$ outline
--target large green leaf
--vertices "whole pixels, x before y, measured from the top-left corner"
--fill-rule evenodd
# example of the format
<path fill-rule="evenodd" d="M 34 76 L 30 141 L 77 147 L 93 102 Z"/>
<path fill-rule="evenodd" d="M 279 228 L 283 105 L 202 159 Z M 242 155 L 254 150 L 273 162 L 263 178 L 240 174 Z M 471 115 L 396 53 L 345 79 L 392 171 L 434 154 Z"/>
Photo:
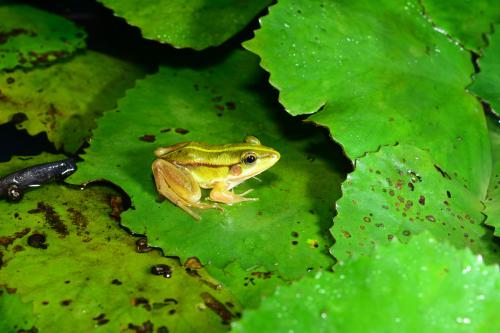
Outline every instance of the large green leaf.
<path fill-rule="evenodd" d="M 33 328 L 33 324 L 35 320 L 32 310 L 33 305 L 30 303 L 26 304 L 21 301 L 19 296 L 15 294 L 16 289 L 10 289 L 0 288 L 0 314 L 1 318 L 0 323 L 0 332 L 8 333 L 13 332 L 29 332 L 29 330 Z"/>
<path fill-rule="evenodd" d="M 95 127 L 95 118 L 105 111 L 115 107 L 117 99 L 123 95 L 125 90 L 133 85 L 137 78 L 145 75 L 144 69 L 134 64 L 92 51 L 88 51 L 75 57 L 70 61 L 26 72 L 21 70 L 9 73 L 0 74 L 0 124 L 11 120 L 17 123 L 18 128 L 25 128 L 31 136 L 45 131 L 50 141 L 54 143 L 57 148 L 63 147 L 67 152 L 74 152 L 80 147 L 84 139 L 89 138 L 91 129 Z"/>
<path fill-rule="evenodd" d="M 116 112 L 108 112 L 100 119 L 91 144 L 71 181 L 80 182 L 97 178 L 107 179 L 119 185 L 131 196 L 134 208 L 123 214 L 123 224 L 136 233 L 147 234 L 151 243 L 163 249 L 167 255 L 176 255 L 182 259 L 196 255 L 203 263 L 222 268 L 235 261 L 250 274 L 255 266 L 276 273 L 286 279 L 293 279 L 305 274 L 307 269 L 327 268 L 333 262 L 326 249 L 332 243 L 328 233 L 333 212 L 333 203 L 339 196 L 339 184 L 343 175 L 339 165 L 345 160 L 324 135 L 311 125 L 307 126 L 282 113 L 278 106 L 267 98 L 262 73 L 259 69 L 256 57 L 247 52 L 237 51 L 218 64 L 204 69 L 176 69 L 163 66 L 158 73 L 141 81 L 120 101 Z M 159 202 L 151 172 L 155 148 L 185 141 L 201 141 L 215 144 L 239 142 L 248 134 L 256 135 L 263 144 L 276 148 L 283 156 L 277 164 L 259 176 L 261 182 L 250 179 L 236 189 L 237 194 L 254 187 L 253 196 L 261 198 L 258 202 L 247 202 L 224 207 L 224 212 L 209 210 L 200 212 L 203 219 L 199 222 L 168 201 Z"/>
<path fill-rule="evenodd" d="M 69 56 L 77 50 L 85 47 L 85 33 L 83 29 L 77 27 L 74 23 L 56 15 L 25 5 L 15 4 L 9 1 L 0 2 L 0 70 L 11 69 L 18 67 L 30 68 L 39 64 L 47 64 Z"/>
<path fill-rule="evenodd" d="M 125 18 L 129 24 L 139 27 L 145 38 L 171 44 L 177 48 L 191 48 L 199 50 L 212 46 L 220 45 L 241 30 L 261 11 L 270 4 L 272 0 L 193 0 L 189 1 L 177 0 L 164 0 L 149 2 L 138 0 L 98 0 L 106 6 L 114 10 L 115 14 Z"/>
<path fill-rule="evenodd" d="M 118 207 L 116 194 L 102 188 L 89 188 L 83 191 L 68 188 L 61 185 L 49 185 L 26 193 L 22 201 L 16 204 L 0 201 L 0 240 L 1 248 L 0 284 L 14 290 L 23 302 L 32 302 L 35 319 L 34 326 L 42 332 L 88 332 L 92 331 L 115 332 L 127 330 L 165 332 L 165 328 L 175 332 L 220 332 L 228 329 L 227 323 L 239 310 L 237 305 L 226 289 L 200 269 L 186 270 L 177 260 L 164 257 L 157 249 L 147 253 L 137 253 L 135 249 L 138 238 L 129 235 L 108 215 L 112 212 L 110 200 L 115 211 Z M 1 174 L 51 158 L 46 155 L 29 160 L 19 158 L 0 165 Z M 171 269 L 171 278 L 151 274 L 151 268 L 158 265 L 168 265 Z M 18 318 L 17 324 L 25 326 L 24 318 Z M 5 314 L 1 313 L 0 317 L 4 320 Z"/>
<path fill-rule="evenodd" d="M 466 47 L 477 52 L 486 45 L 486 40 L 485 35 L 491 32 L 492 24 L 500 22 L 500 2 L 496 0 L 459 0 L 461 1 L 451 0 L 446 1 L 440 0 L 420 0 L 427 14 L 435 24 L 455 38 Z"/>
<path fill-rule="evenodd" d="M 337 267 L 336 273 L 319 273 L 313 278 L 306 278 L 288 287 L 279 288 L 273 296 L 265 300 L 258 310 L 245 312 L 241 321 L 233 323 L 233 332 L 439 332 L 496 332 L 500 330 L 498 311 L 500 304 L 500 278 L 498 266 L 490 267 L 484 265 L 480 257 L 474 256 L 467 250 L 457 250 L 446 244 L 440 244 L 425 234 L 412 240 L 407 246 L 394 242 L 389 246 L 378 249 L 374 256 L 361 258 Z"/>
<path fill-rule="evenodd" d="M 263 58 L 260 64 L 271 73 L 270 82 L 280 90 L 280 101 L 291 114 L 309 114 L 321 110 L 309 118 L 329 128 L 333 136 L 344 148 L 349 157 L 356 158 L 367 152 L 376 151 L 380 145 L 409 144 L 429 151 L 434 160 L 451 174 L 457 173 L 459 180 L 480 196 L 485 196 L 491 165 L 486 123 L 479 103 L 464 91 L 473 70 L 469 54 L 454 44 L 445 36 L 434 30 L 431 24 L 421 13 L 422 9 L 417 0 L 404 1 L 394 0 L 373 1 L 369 0 L 353 1 L 282 0 L 270 8 L 269 15 L 261 20 L 261 29 L 256 32 L 256 37 L 243 45 Z"/>
<path fill-rule="evenodd" d="M 481 72 L 477 75 L 475 80 L 469 89 L 490 104 L 494 112 L 498 115 L 500 115 L 500 31 L 499 33 L 500 25 L 496 25 L 496 33 L 491 35 L 488 48 L 486 48 L 484 56 L 478 60 Z"/>
<path fill-rule="evenodd" d="M 427 230 L 439 241 L 447 241 L 458 247 L 470 247 L 474 252 L 479 253 L 489 260 L 498 261 L 498 247 L 492 240 L 492 235 L 482 224 L 483 220 L 481 199 L 460 183 L 455 175 L 435 164 L 427 152 L 414 147 L 401 145 L 394 147 L 382 147 L 379 152 L 369 154 L 357 160 L 355 171 L 348 176 L 342 187 L 343 196 L 337 203 L 338 214 L 335 218 L 332 233 L 336 241 L 332 249 L 332 254 L 339 260 L 345 260 L 351 256 L 370 253 L 375 245 L 388 242 L 395 237 L 406 243 L 413 236 Z"/>
<path fill-rule="evenodd" d="M 484 212 L 487 217 L 485 223 L 495 228 L 494 234 L 500 238 L 500 122 L 498 119 L 494 120 L 490 117 L 488 122 L 490 133 L 490 137 L 492 146 L 493 168 L 488 191 L 485 202 L 485 208 Z"/>

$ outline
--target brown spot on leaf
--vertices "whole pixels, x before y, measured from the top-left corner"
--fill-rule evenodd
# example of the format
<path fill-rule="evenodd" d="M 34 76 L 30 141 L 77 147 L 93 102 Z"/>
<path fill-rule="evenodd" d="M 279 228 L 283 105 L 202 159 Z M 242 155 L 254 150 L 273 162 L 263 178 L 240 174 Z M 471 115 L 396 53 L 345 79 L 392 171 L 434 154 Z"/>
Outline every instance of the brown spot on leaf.
<path fill-rule="evenodd" d="M 114 285 L 122 285 L 122 282 L 119 280 L 115 278 L 116 279 L 114 279 L 110 282 Z"/>
<path fill-rule="evenodd" d="M 17 239 L 19 239 L 23 237 L 30 232 L 31 229 L 29 228 L 25 228 L 20 231 L 15 233 L 11 236 L 1 236 L 0 239 L 0 245 L 4 246 L 5 250 L 10 245 Z"/>
<path fill-rule="evenodd" d="M 428 215 L 424 217 L 429 221 L 434 222 L 436 221 L 435 217 L 431 215 Z"/>
<path fill-rule="evenodd" d="M 145 134 L 147 135 L 144 135 L 140 137 L 139 136 L 139 140 L 146 142 L 154 142 L 156 139 L 155 135 L 149 134 Z"/>
<path fill-rule="evenodd" d="M 119 196 L 110 196 L 109 199 L 109 203 L 111 207 L 112 210 L 110 214 L 111 219 L 112 217 L 115 221 L 120 222 L 121 218 L 120 217 L 121 213 L 125 210 L 123 197 Z"/>
<path fill-rule="evenodd" d="M 154 326 L 152 322 L 148 320 L 149 321 L 143 322 L 141 326 L 130 323 L 128 325 L 128 329 L 133 330 L 137 333 L 152 333 L 154 329 Z"/>
<path fill-rule="evenodd" d="M 203 266 L 200 261 L 197 257 L 190 257 L 185 261 L 184 266 L 191 269 L 201 269 Z"/>
<path fill-rule="evenodd" d="M 220 111 L 223 111 L 225 109 L 223 105 L 216 105 L 214 106 L 215 108 L 216 109 Z"/>
<path fill-rule="evenodd" d="M 19 113 L 15 113 L 12 117 L 12 122 L 16 125 L 18 125 L 22 123 L 27 120 L 28 120 L 28 118 L 25 113 L 17 112 Z"/>
<path fill-rule="evenodd" d="M 165 129 L 161 129 L 160 132 L 162 133 L 166 133 L 171 131 L 171 128 L 163 128 Z"/>
<path fill-rule="evenodd" d="M 53 207 L 43 202 L 38 202 L 37 208 L 29 211 L 29 213 L 43 213 L 45 218 L 45 222 L 55 231 L 63 238 L 70 234 L 66 226 L 63 222 L 60 217 L 55 211 Z"/>
<path fill-rule="evenodd" d="M 227 102 L 226 103 L 226 107 L 230 110 L 235 110 L 236 108 L 236 103 L 231 101 Z"/>
<path fill-rule="evenodd" d="M 342 233 L 345 238 L 350 238 L 351 236 L 351 235 L 348 231 L 344 230 L 342 230 Z"/>
<path fill-rule="evenodd" d="M 184 135 L 190 132 L 189 131 L 189 130 L 181 128 L 176 128 L 175 131 L 177 133 Z"/>
<path fill-rule="evenodd" d="M 424 205 L 425 205 L 425 197 L 421 195 L 420 194 L 419 201 L 418 199 L 419 204 Z"/>
<path fill-rule="evenodd" d="M 103 325 L 109 322 L 109 319 L 107 319 L 105 314 L 103 313 L 102 313 L 96 317 L 93 318 L 93 320 L 95 320 L 99 326 Z"/>
<path fill-rule="evenodd" d="M 451 176 L 442 169 L 437 165 L 435 164 L 434 166 L 436 170 L 440 173 L 442 177 L 446 178 L 451 180 Z"/>
<path fill-rule="evenodd" d="M 206 306 L 213 311 L 220 317 L 222 318 L 224 324 L 229 324 L 231 319 L 234 317 L 232 313 L 228 310 L 226 306 L 210 294 L 206 292 L 204 292 L 200 295 L 203 300 Z"/>
<path fill-rule="evenodd" d="M 89 223 L 87 218 L 79 211 L 74 208 L 71 207 L 66 210 L 69 214 L 72 224 L 76 226 L 77 228 L 77 235 L 81 235 L 83 231 L 87 228 L 88 224 Z"/>
<path fill-rule="evenodd" d="M 72 300 L 68 299 L 62 301 L 59 303 L 63 306 L 69 306 L 72 302 Z"/>
<path fill-rule="evenodd" d="M 133 298 L 131 303 L 135 306 L 140 306 L 142 305 L 147 311 L 151 311 L 152 308 L 149 302 L 149 300 L 143 297 L 135 297 L 137 298 Z"/>

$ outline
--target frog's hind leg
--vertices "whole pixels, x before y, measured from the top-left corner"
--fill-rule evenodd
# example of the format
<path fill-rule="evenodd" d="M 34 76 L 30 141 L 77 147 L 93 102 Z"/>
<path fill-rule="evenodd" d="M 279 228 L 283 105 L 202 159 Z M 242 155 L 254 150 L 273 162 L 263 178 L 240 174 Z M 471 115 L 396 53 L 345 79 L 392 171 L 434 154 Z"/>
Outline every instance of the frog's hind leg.
<path fill-rule="evenodd" d="M 201 189 L 189 172 L 185 169 L 167 161 L 159 159 L 152 164 L 152 169 L 157 189 L 159 193 L 181 208 L 197 220 L 200 220 L 200 216 L 193 211 L 190 207 L 195 207 L 203 209 L 218 208 L 217 205 L 213 205 L 201 203 L 199 201 L 201 197 Z"/>

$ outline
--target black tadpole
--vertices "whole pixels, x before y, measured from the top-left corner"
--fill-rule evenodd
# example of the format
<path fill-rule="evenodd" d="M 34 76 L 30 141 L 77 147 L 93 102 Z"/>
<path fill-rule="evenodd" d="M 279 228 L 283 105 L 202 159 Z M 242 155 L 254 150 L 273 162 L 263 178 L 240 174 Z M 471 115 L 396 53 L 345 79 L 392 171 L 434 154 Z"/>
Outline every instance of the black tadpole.
<path fill-rule="evenodd" d="M 11 201 L 18 201 L 22 199 L 24 193 L 27 189 L 40 186 L 53 181 L 61 181 L 76 171 L 76 162 L 74 158 L 70 158 L 64 160 L 40 164 L 29 167 L 15 172 L 0 179 L 0 198 L 5 198 Z"/>

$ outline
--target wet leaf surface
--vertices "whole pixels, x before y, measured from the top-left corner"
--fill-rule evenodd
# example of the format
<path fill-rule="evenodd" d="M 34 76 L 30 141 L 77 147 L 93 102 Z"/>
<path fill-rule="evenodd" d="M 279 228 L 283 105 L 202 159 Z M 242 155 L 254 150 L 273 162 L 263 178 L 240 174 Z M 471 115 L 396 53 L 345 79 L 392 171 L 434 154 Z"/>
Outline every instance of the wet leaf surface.
<path fill-rule="evenodd" d="M 484 56 L 477 60 L 480 67 L 480 73 L 476 75 L 475 80 L 469 88 L 474 93 L 489 103 L 496 115 L 500 115 L 500 31 L 500 25 L 496 25 L 496 33 L 492 34 L 489 39 L 489 45 L 484 52 Z"/>
<path fill-rule="evenodd" d="M 190 1 L 174 0 L 163 0 L 145 3 L 144 1 L 136 0 L 125 1 L 121 0 L 99 0 L 106 6 L 112 9 L 117 15 L 125 18 L 129 24 L 139 27 L 144 38 L 170 44 L 177 48 L 191 48 L 199 50 L 212 46 L 220 45 L 244 28 L 256 15 L 270 4 L 271 0 L 213 0 L 209 1 L 201 0 Z"/>
<path fill-rule="evenodd" d="M 62 147 L 69 152 L 75 152 L 90 135 L 90 131 L 95 127 L 95 118 L 104 112 L 115 107 L 117 99 L 124 95 L 125 90 L 133 86 L 136 79 L 145 75 L 145 70 L 139 66 L 116 58 L 92 51 L 88 51 L 74 57 L 70 61 L 26 72 L 21 70 L 0 74 L 0 123 L 14 121 L 19 129 L 26 129 L 30 135 L 34 135 L 45 131 L 49 140 L 55 144 L 56 148 Z"/>
<path fill-rule="evenodd" d="M 45 65 L 70 56 L 76 51 L 85 47 L 85 40 L 86 34 L 84 30 L 78 27 L 72 22 L 61 17 L 26 5 L 16 4 L 10 1 L 1 1 L 0 6 L 0 71 L 17 67 L 30 68 L 39 65 Z"/>
<path fill-rule="evenodd" d="M 500 23 L 500 3 L 495 0 L 464 0 L 458 1 L 426 0 L 422 0 L 426 13 L 435 24 L 449 34 L 467 48 L 477 52 L 486 45 L 486 34 L 492 32 L 492 25 L 495 23 Z"/>
<path fill-rule="evenodd" d="M 494 235 L 500 238 L 500 122 L 492 117 L 489 117 L 488 122 L 492 149 L 493 165 L 489 188 L 484 202 L 485 206 L 484 214 L 487 216 L 485 223 L 495 228 Z"/>
<path fill-rule="evenodd" d="M 373 256 L 360 258 L 336 267 L 336 273 L 324 273 L 304 279 L 288 287 L 280 287 L 273 296 L 263 301 L 259 309 L 245 312 L 241 321 L 233 324 L 233 332 L 308 332 L 312 326 L 316 332 L 364 332 L 368 329 L 372 332 L 496 332 L 500 327 L 497 311 L 500 304 L 500 279 L 498 266 L 486 266 L 479 257 L 473 255 L 467 250 L 458 250 L 448 244 L 441 244 L 426 235 L 415 237 L 407 246 L 395 241 L 388 246 L 377 249 Z"/>
<path fill-rule="evenodd" d="M 94 331 L 113 332 L 132 330 L 148 332 L 166 331 L 183 332 L 204 331 L 217 332 L 229 330 L 227 323 L 235 317 L 240 310 L 238 304 L 225 288 L 220 288 L 219 283 L 208 275 L 204 269 L 187 269 L 176 260 L 165 257 L 157 250 L 141 253 L 136 252 L 138 237 L 129 236 L 109 215 L 119 199 L 114 192 L 100 187 L 88 188 L 82 191 L 61 185 L 48 185 L 26 193 L 23 200 L 16 204 L 0 201 L 0 285 L 15 289 L 15 294 L 23 302 L 33 304 L 34 324 L 39 331 L 86 332 Z M 53 160 L 54 156 L 43 155 L 30 160 L 18 159 L 0 165 L 1 174 L 32 164 Z M 27 324 L 22 317 L 12 318 L 18 326 Z M 18 300 L 6 299 L 7 303 L 17 307 Z"/>
<path fill-rule="evenodd" d="M 299 278 L 311 267 L 315 270 L 328 267 L 334 263 L 327 251 L 332 242 L 328 233 L 333 213 L 333 203 L 339 195 L 339 185 L 343 177 L 345 160 L 335 146 L 331 144 L 326 136 L 311 125 L 303 124 L 285 114 L 267 96 L 261 85 L 263 73 L 259 70 L 256 57 L 247 52 L 239 51 L 230 55 L 218 65 L 198 70 L 161 67 L 159 72 L 139 82 L 119 103 L 118 112 L 106 113 L 99 121 L 92 143 L 71 182 L 80 182 L 101 177 L 120 185 L 131 197 L 134 208 L 123 214 L 123 224 L 135 232 L 148 235 L 151 244 L 162 248 L 166 254 L 179 256 L 182 261 L 194 255 L 207 265 L 222 269 L 235 261 L 245 270 L 260 266 L 264 271 L 278 272 L 283 279 Z M 258 202 L 246 202 L 224 207 L 224 212 L 213 210 L 200 211 L 201 221 L 197 221 L 167 200 L 159 203 L 151 171 L 154 149 L 185 141 L 199 141 L 217 144 L 241 142 L 246 135 L 255 135 L 266 145 L 277 149 L 281 154 L 281 159 L 275 166 L 258 176 L 261 182 L 251 178 L 236 188 L 236 194 L 253 188 L 252 196 L 260 198 Z"/>
<path fill-rule="evenodd" d="M 356 158 L 377 150 L 380 145 L 409 144 L 428 151 L 436 162 L 451 173 L 457 172 L 460 183 L 467 184 L 473 193 L 484 196 L 489 179 L 491 164 L 486 124 L 481 107 L 477 100 L 465 92 L 464 87 L 469 84 L 473 69 L 469 54 L 454 44 L 444 35 L 436 31 L 422 14 L 422 8 L 417 0 L 403 2 L 392 0 L 379 1 L 331 2 L 316 0 L 283 0 L 270 8 L 269 15 L 263 18 L 255 38 L 243 45 L 261 57 L 261 66 L 271 73 L 270 81 L 280 92 L 280 100 L 290 114 L 294 115 L 315 113 L 310 119 L 329 128 L 334 139 L 342 145 L 350 158 Z"/>
<path fill-rule="evenodd" d="M 492 234 L 483 224 L 482 201 L 456 179 L 456 175 L 434 163 L 427 152 L 414 147 L 401 145 L 393 147 L 382 147 L 379 152 L 369 154 L 357 160 L 355 171 L 349 175 L 342 186 L 343 196 L 337 203 L 338 214 L 335 218 L 332 233 L 336 241 L 330 252 L 339 260 L 345 260 L 352 256 L 366 255 L 372 251 L 375 245 L 386 243 L 397 237 L 401 242 L 406 242 L 417 234 L 428 231 L 440 242 L 446 241 L 459 248 L 468 247 L 492 262 L 498 262 L 499 248 L 492 239 Z"/>

